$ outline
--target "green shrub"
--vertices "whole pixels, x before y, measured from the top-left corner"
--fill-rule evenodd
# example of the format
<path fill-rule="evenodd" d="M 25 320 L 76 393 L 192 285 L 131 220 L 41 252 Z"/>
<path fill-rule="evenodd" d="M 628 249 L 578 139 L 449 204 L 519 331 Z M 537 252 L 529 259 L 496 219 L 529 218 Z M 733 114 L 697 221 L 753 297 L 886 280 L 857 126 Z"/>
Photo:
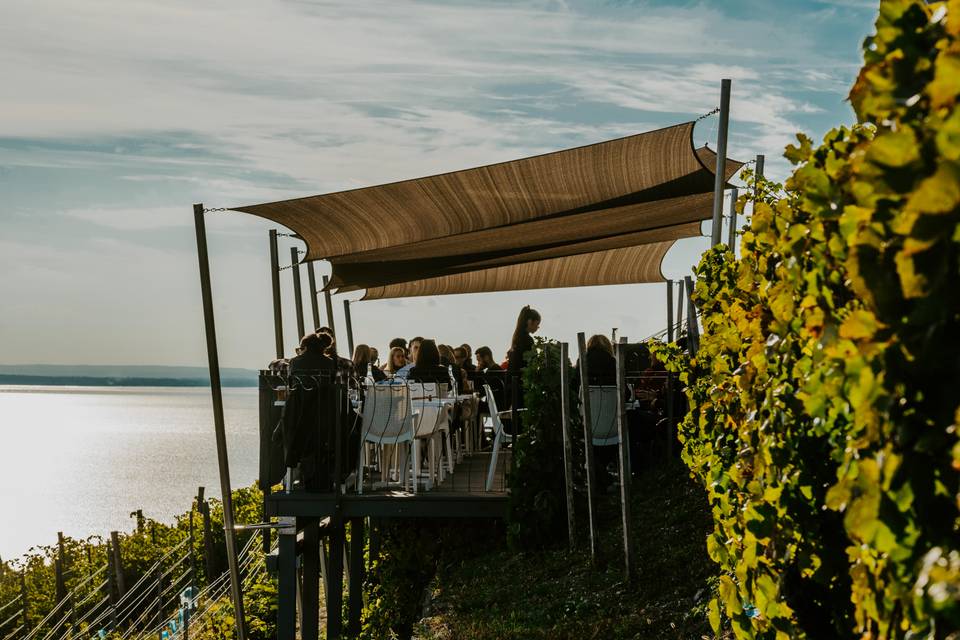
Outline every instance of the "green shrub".
<path fill-rule="evenodd" d="M 902 638 L 943 638 L 960 628 L 960 442 L 957 429 L 960 417 L 960 187 L 960 1 L 883 0 L 875 34 L 865 42 L 865 64 L 849 96 L 860 124 L 830 131 L 818 149 L 802 134 L 785 155 L 798 166 L 783 187 L 765 182 L 756 185 L 759 201 L 741 241 L 741 260 L 720 246 L 707 253 L 698 267 L 695 295 L 704 327 L 701 349 L 691 361 L 665 345 L 654 349 L 684 379 L 692 408 L 681 429 L 685 461 L 707 489 L 716 523 L 708 542 L 709 555 L 725 570 L 710 615 L 715 630 L 726 615 L 737 638 Z"/>

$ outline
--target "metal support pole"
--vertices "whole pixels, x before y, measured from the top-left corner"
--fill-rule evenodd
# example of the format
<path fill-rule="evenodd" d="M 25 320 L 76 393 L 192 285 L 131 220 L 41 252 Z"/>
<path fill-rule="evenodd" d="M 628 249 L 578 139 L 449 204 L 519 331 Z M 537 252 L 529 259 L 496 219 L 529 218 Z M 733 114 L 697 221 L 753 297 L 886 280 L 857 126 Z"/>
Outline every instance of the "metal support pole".
<path fill-rule="evenodd" d="M 278 359 L 283 358 L 284 353 L 282 319 L 279 267 L 278 247 L 277 232 L 274 228 L 269 231 L 270 249 L 271 271 L 271 279 L 273 298 L 273 304 L 275 333 L 276 355 Z"/>
<path fill-rule="evenodd" d="M 55 564 L 56 588 L 56 598 L 58 603 L 65 599 L 67 595 L 65 576 L 65 550 L 63 532 L 57 532 L 58 542 L 58 555 Z"/>
<path fill-rule="evenodd" d="M 717 152 L 714 193 L 712 216 L 712 225 L 711 246 L 715 246 L 721 243 L 723 191 L 726 183 L 725 172 L 725 165 L 727 150 L 727 143 L 729 123 L 729 112 L 731 88 L 731 79 L 722 79 L 721 84 L 721 94 L 717 146 Z"/>
<path fill-rule="evenodd" d="M 345 323 L 347 334 L 348 346 L 349 352 L 348 357 L 352 358 L 354 350 L 354 341 L 352 329 L 352 324 L 350 308 L 350 300 L 344 300 L 343 303 L 344 309 Z"/>
<path fill-rule="evenodd" d="M 576 538 L 574 500 L 574 494 L 572 436 L 570 432 L 569 397 L 569 377 L 568 354 L 569 345 L 565 342 L 560 342 L 560 381 L 561 419 L 563 442 L 563 449 L 566 503 L 569 547 L 572 551 L 576 546 Z"/>
<path fill-rule="evenodd" d="M 625 356 L 623 352 L 627 339 L 615 344 L 617 384 L 617 425 L 619 440 L 618 451 L 619 455 L 620 494 L 622 518 L 625 580 L 629 583 L 633 580 L 635 572 L 632 549 L 632 532 L 631 503 L 632 473 L 630 461 L 630 446 L 629 431 L 626 412 L 626 395 Z"/>
<path fill-rule="evenodd" d="M 587 479 L 588 509 L 591 561 L 594 566 L 598 563 L 598 538 L 597 525 L 595 517 L 596 489 L 595 466 L 594 462 L 592 438 L 592 418 L 589 387 L 589 376 L 586 352 L 586 341 L 584 332 L 578 332 L 581 405 L 584 434 L 585 459 Z"/>
<path fill-rule="evenodd" d="M 312 313 L 313 325 L 314 330 L 321 327 L 319 309 L 318 296 L 318 292 L 316 284 L 315 267 L 314 262 L 312 261 L 307 263 L 308 283 L 310 294 L 311 309 Z"/>
<path fill-rule="evenodd" d="M 667 343 L 674 343 L 674 331 L 673 308 L 673 281 L 669 280 L 666 282 L 667 290 Z"/>
<path fill-rule="evenodd" d="M 729 212 L 729 228 L 728 245 L 730 250 L 735 254 L 737 227 L 736 228 L 737 214 L 736 207 L 738 196 L 738 189 L 736 188 L 731 189 Z"/>
<path fill-rule="evenodd" d="M 297 337 L 298 341 L 306 334 L 305 329 L 305 323 L 302 297 L 301 278 L 298 250 L 296 247 L 291 247 L 291 268 L 293 280 L 295 304 L 298 333 Z"/>
<path fill-rule="evenodd" d="M 216 337 L 212 293 L 203 204 L 194 204 L 194 214 L 205 328 L 216 440 L 223 509 L 227 558 L 230 575 L 237 634 L 238 640 L 246 640 L 247 635 L 235 538 L 234 522 L 223 405 Z"/>
<path fill-rule="evenodd" d="M 764 173 L 765 155 L 761 154 L 757 154 L 755 162 L 755 176 L 758 178 L 764 178 Z"/>
<path fill-rule="evenodd" d="M 328 276 L 323 276 L 324 292 L 327 326 L 333 333 L 335 339 L 336 335 L 335 324 L 331 295 L 327 287 L 329 282 Z"/>

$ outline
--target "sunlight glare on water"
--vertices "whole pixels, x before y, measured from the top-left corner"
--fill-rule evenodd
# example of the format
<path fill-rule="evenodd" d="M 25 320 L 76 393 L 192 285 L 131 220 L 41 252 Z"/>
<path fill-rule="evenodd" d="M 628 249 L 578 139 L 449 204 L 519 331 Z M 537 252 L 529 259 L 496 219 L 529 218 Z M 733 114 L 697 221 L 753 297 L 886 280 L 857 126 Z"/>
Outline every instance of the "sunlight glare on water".
<path fill-rule="evenodd" d="M 16 557 L 35 545 L 55 543 L 57 530 L 78 538 L 131 529 L 134 522 L 129 514 L 141 507 L 146 516 L 165 522 L 188 510 L 199 485 L 205 486 L 207 496 L 220 497 L 220 490 L 209 388 L 54 387 L 0 386 L 0 555 L 5 559 Z M 256 479 L 258 450 L 258 419 L 257 390 L 228 388 L 223 391 L 232 486 L 247 486 Z"/>

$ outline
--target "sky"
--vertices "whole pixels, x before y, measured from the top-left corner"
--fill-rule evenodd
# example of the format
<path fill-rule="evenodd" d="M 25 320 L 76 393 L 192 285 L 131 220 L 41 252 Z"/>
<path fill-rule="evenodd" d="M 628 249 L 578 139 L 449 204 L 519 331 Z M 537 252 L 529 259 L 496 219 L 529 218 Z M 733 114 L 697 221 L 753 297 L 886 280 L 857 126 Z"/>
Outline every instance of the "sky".
<path fill-rule="evenodd" d="M 799 130 L 818 138 L 833 126 L 854 121 L 845 95 L 860 65 L 860 43 L 872 30 L 877 3 L 865 0 L 643 0 L 511 2 L 188 0 L 5 0 L 0 36 L 0 363 L 203 365 L 206 358 L 191 204 L 229 207 L 341 190 L 497 162 L 641 132 L 698 117 L 718 105 L 720 78 L 733 79 L 729 156 L 746 161 L 765 153 L 768 175 L 783 179 L 789 168 L 781 152 Z M 489 345 L 502 358 L 520 306 L 528 303 L 542 312 L 542 335 L 573 342 L 579 330 L 644 338 L 665 326 L 666 293 L 663 283 L 360 302 L 351 306 L 355 339 L 384 349 L 392 337 L 422 335 L 453 344 Z M 273 224 L 245 214 L 228 212 L 206 215 L 221 365 L 260 369 L 274 355 L 267 233 Z M 663 272 L 674 279 L 689 274 L 708 238 L 679 241 L 664 261 Z M 290 270 L 282 272 L 285 335 L 289 351 L 297 342 Z M 694 141 L 716 143 L 716 116 L 699 122 Z M 335 325 L 343 329 L 342 296 L 335 296 Z M 284 238 L 280 255 L 288 261 L 291 239 Z"/>

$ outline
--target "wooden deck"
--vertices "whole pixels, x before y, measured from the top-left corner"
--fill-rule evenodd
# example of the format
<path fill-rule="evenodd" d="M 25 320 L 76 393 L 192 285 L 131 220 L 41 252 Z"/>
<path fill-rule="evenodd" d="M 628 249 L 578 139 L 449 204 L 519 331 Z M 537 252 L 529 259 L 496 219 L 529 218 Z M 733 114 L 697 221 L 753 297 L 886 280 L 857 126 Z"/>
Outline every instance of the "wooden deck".
<path fill-rule="evenodd" d="M 335 495 L 303 492 L 273 494 L 266 499 L 266 516 L 326 517 L 338 512 L 344 518 L 367 517 L 471 518 L 505 517 L 507 506 L 506 472 L 509 468 L 511 451 L 500 451 L 491 492 L 484 491 L 490 460 L 490 453 L 476 453 L 463 459 L 443 482 L 431 490 L 420 489 L 417 493 L 392 489 L 365 489 L 362 495 L 352 492 L 339 496 L 339 502 Z"/>

